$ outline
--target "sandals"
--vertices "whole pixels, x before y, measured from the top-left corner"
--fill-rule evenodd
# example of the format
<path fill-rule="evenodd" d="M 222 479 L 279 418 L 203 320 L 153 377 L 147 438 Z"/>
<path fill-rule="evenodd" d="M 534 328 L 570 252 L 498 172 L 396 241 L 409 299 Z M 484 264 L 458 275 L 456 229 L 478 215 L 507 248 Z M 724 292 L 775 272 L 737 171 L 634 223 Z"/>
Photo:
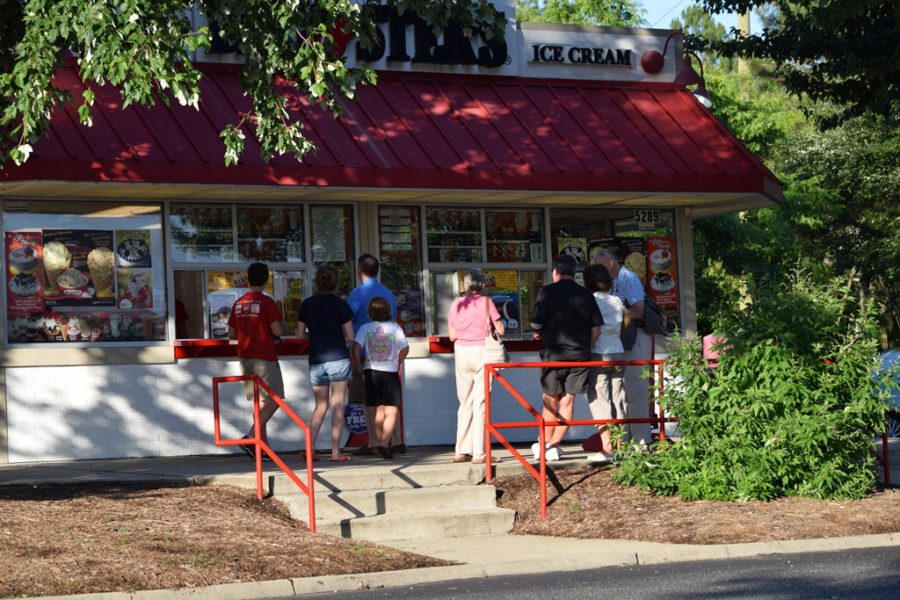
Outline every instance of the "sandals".
<path fill-rule="evenodd" d="M 337 458 L 330 457 L 329 462 L 341 463 L 342 462 L 348 462 L 350 459 L 350 457 L 346 455 L 341 455 Z"/>
<path fill-rule="evenodd" d="M 454 464 L 455 463 L 459 463 L 468 462 L 472 461 L 472 455 L 468 454 L 462 454 L 460 455 L 455 455 L 453 459 Z"/>
<path fill-rule="evenodd" d="M 297 454 L 305 463 L 307 456 L 305 451 L 301 451 Z M 311 456 L 312 456 L 312 461 L 316 462 L 317 460 L 318 462 L 318 457 L 317 457 L 314 452 Z"/>
<path fill-rule="evenodd" d="M 471 461 L 474 464 L 484 464 L 486 461 L 486 456 L 472 458 Z M 498 464 L 501 460 L 493 455 L 491 458 L 491 464 Z"/>

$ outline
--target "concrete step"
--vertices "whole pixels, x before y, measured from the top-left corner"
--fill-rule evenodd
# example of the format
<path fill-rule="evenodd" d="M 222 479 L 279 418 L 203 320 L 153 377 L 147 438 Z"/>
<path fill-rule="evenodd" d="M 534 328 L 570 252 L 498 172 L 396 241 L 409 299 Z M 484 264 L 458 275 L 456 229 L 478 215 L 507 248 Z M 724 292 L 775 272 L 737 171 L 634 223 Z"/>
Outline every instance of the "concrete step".
<path fill-rule="evenodd" d="M 424 488 L 397 490 L 360 490 L 348 492 L 318 493 L 316 497 L 316 510 L 317 520 L 335 520 L 373 516 L 383 514 L 408 514 L 428 512 L 474 509 L 490 509 L 496 507 L 496 491 L 493 486 L 481 485 L 458 485 Z M 308 510 L 306 496 L 292 495 L 288 496 L 282 495 L 277 498 L 285 502 L 290 509 L 293 517 L 300 520 L 307 520 Z"/>
<path fill-rule="evenodd" d="M 414 539 L 443 538 L 508 533 L 512 528 L 516 512 L 508 509 L 494 508 L 490 509 L 472 509 L 437 511 L 405 514 L 384 514 L 373 516 L 334 520 L 317 520 L 317 532 L 348 538 L 379 542 Z"/>
<path fill-rule="evenodd" d="M 384 469 L 358 468 L 350 467 L 315 470 L 316 494 L 338 493 L 361 490 L 386 490 L 409 489 L 456 485 L 476 485 L 484 480 L 484 468 L 469 464 L 426 464 L 422 465 L 410 464 L 398 464 Z M 274 473 L 267 473 L 265 481 L 267 488 L 276 496 L 299 494 L 299 488 L 281 471 Z M 305 482 L 305 471 L 295 471 L 299 478 Z M 255 480 L 248 480 L 251 486 L 255 486 Z"/>

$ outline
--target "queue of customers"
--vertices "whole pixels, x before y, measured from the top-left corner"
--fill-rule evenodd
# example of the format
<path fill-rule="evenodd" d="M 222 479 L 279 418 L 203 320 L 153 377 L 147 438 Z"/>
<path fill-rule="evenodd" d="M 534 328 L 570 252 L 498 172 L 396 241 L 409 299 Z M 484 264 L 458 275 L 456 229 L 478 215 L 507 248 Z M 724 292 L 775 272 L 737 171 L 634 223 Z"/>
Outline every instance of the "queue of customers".
<path fill-rule="evenodd" d="M 377 280 L 379 261 L 365 253 L 356 261 L 359 284 L 344 301 L 337 294 L 338 276 L 333 266 L 321 265 L 315 275 L 316 293 L 303 301 L 299 313 L 297 337 L 309 340 L 309 376 L 315 404 L 309 427 L 313 446 L 330 408 L 331 462 L 346 462 L 350 457 L 340 451 L 346 397 L 364 406 L 369 442 L 352 453 L 391 459 L 395 453 L 406 451 L 396 432 L 403 391 L 398 371 L 410 349 L 402 328 L 396 323 L 396 297 Z M 601 250 L 584 272 L 584 288 L 575 281 L 575 259 L 561 255 L 554 263 L 551 282 L 540 289 L 530 321 L 534 339 L 542 342 L 542 361 L 648 360 L 652 341 L 641 328 L 631 349 L 622 347 L 621 331 L 643 315 L 644 291 L 637 276 L 619 263 L 613 251 Z M 485 463 L 484 339 L 493 331 L 504 334 L 504 324 L 490 296 L 482 295 L 486 278 L 482 269 L 473 268 L 464 275 L 464 294 L 452 303 L 447 319 L 454 350 L 456 387 L 459 404 L 454 462 Z M 586 393 L 593 419 L 646 418 L 649 413 L 647 381 L 640 366 L 543 368 L 540 375 L 545 420 L 572 420 L 575 395 Z M 284 318 L 276 303 L 262 292 L 270 274 L 265 263 L 254 263 L 247 269 L 251 290 L 235 303 L 229 321 L 229 338 L 236 339 L 242 374 L 257 374 L 283 398 L 284 387 L 273 340 L 284 333 Z M 559 460 L 567 426 L 546 427 L 544 448 L 534 443 L 531 450 L 536 460 L 543 451 L 547 461 Z M 588 456 L 589 464 L 607 464 L 614 449 L 608 426 L 599 426 L 602 449 Z M 650 424 L 626 425 L 624 438 L 647 447 L 650 441 Z M 266 424 L 279 407 L 264 393 L 260 415 L 262 441 L 266 441 Z M 249 444 L 240 447 L 252 457 L 255 453 Z M 246 392 L 252 400 L 252 383 Z"/>

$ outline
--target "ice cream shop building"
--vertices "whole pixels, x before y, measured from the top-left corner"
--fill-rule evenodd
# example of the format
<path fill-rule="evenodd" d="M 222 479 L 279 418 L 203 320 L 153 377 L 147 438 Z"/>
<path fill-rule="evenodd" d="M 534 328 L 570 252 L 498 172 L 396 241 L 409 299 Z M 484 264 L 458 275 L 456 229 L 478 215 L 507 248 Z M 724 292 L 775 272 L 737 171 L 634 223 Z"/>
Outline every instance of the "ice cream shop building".
<path fill-rule="evenodd" d="M 280 303 L 294 332 L 300 301 L 312 293 L 312 276 L 321 262 L 337 267 L 344 294 L 355 285 L 355 257 L 369 251 L 382 261 L 381 281 L 397 294 L 399 320 L 412 344 L 403 375 L 405 440 L 408 445 L 453 444 L 457 405 L 445 314 L 461 287 L 461 273 L 474 265 L 488 271 L 489 292 L 504 313 L 513 360 L 537 360 L 527 327 L 533 302 L 556 256 L 569 253 L 583 266 L 598 247 L 613 247 L 685 333 L 696 332 L 691 220 L 707 215 L 771 205 L 782 199 L 779 181 L 683 86 L 672 83 L 682 65 L 680 39 L 664 30 L 575 27 L 509 22 L 505 45 L 468 40 L 461 51 L 449 52 L 439 37 L 425 44 L 413 25 L 382 24 L 391 52 L 365 54 L 348 44 L 347 59 L 365 62 L 379 73 L 377 85 L 361 87 L 356 101 L 343 101 L 344 115 L 335 119 L 298 97 L 290 102 L 291 113 L 304 122 L 319 151 L 301 163 L 288 156 L 263 163 L 251 141 L 238 166 L 225 167 L 219 131 L 248 105 L 239 85 L 240 58 L 229 53 L 197 56 L 204 74 L 199 111 L 178 105 L 122 108 L 115 88 L 94 86 L 97 107 L 92 128 L 81 127 L 71 107 L 60 108 L 26 164 L 0 170 L 4 289 L 0 322 L 0 462 L 214 453 L 210 379 L 239 372 L 235 351 L 225 336 L 228 310 L 246 287 L 245 270 L 250 261 L 266 261 L 274 274 L 268 291 Z M 278 344 L 288 401 L 306 419 L 313 409 L 304 344 L 287 336 Z M 251 414 L 236 386 L 223 400 L 224 435 L 240 435 Z M 268 432 L 276 450 L 299 447 L 303 436 L 286 418 L 274 417 Z M 508 376 L 539 405 L 538 373 L 522 369 Z M 74 65 L 58 69 L 57 84 L 79 98 L 84 86 Z M 495 392 L 497 417 L 523 417 L 502 392 Z"/>

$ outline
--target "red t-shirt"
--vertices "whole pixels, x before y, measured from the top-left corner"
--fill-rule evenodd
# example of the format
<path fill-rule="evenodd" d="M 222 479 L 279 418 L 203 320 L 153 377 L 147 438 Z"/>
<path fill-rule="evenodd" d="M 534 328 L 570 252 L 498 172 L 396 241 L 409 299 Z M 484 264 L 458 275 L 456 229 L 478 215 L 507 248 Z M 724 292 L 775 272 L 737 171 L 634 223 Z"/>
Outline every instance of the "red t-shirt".
<path fill-rule="evenodd" d="M 238 346 L 237 353 L 240 358 L 251 358 L 270 361 L 277 361 L 277 354 L 275 350 L 270 324 L 274 322 L 283 320 L 282 312 L 273 299 L 261 292 L 255 291 L 250 291 L 237 300 L 231 310 L 228 325 L 236 330 Z"/>

